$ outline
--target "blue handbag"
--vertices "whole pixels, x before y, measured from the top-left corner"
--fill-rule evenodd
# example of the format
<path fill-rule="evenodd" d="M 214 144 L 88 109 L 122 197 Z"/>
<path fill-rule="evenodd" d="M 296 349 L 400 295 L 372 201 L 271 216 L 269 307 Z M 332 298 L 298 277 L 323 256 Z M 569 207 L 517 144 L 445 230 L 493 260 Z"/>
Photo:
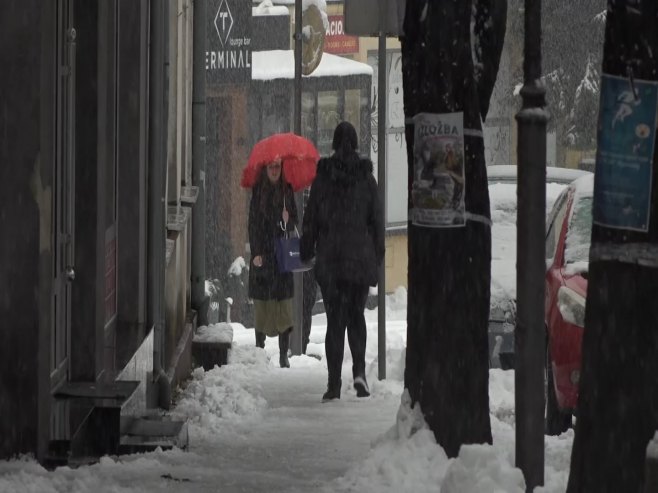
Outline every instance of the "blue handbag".
<path fill-rule="evenodd" d="M 301 261 L 300 250 L 300 237 L 295 226 L 296 237 L 289 236 L 284 225 L 281 225 L 285 232 L 284 236 L 277 238 L 275 246 L 275 251 L 278 267 L 280 272 L 302 272 L 310 270 L 313 266 L 312 263 L 305 263 Z"/>

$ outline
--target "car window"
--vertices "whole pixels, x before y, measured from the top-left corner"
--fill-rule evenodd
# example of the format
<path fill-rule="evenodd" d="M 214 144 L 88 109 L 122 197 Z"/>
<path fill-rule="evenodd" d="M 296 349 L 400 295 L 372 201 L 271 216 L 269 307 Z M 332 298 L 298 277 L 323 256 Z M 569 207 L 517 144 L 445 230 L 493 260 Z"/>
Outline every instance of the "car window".
<path fill-rule="evenodd" d="M 568 203 L 567 199 L 569 195 L 568 190 L 564 190 L 556 201 L 551 214 L 549 217 L 549 222 L 546 237 L 546 259 L 554 260 L 555 255 L 559 237 L 566 214 L 567 204 Z"/>
<path fill-rule="evenodd" d="M 582 197 L 575 201 L 568 228 L 566 240 L 565 259 L 566 263 L 587 262 L 589 258 L 589 253 L 592 228 L 592 197 Z"/>

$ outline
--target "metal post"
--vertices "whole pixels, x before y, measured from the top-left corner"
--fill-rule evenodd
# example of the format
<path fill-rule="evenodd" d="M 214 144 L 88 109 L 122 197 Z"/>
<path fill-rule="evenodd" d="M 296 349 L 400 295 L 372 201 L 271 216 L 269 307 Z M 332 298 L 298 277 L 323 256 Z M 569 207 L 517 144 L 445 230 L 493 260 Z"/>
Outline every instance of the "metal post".
<path fill-rule="evenodd" d="M 205 67 L 206 45 L 207 0 L 195 0 L 193 15 L 193 98 L 192 104 L 193 132 L 192 166 L 193 170 L 193 182 L 199 189 L 197 200 L 192 210 L 193 226 L 191 279 L 192 287 L 192 306 L 197 312 L 199 325 L 208 325 L 208 298 L 205 293 L 206 266 L 205 245 L 206 222 L 205 199 L 206 142 L 206 104 L 205 100 L 206 84 L 206 72 Z"/>
<path fill-rule="evenodd" d="M 295 68 L 294 91 L 294 133 L 301 136 L 301 115 L 302 71 L 302 0 L 295 0 L 295 22 L 294 45 L 294 64 Z M 293 355 L 300 355 L 302 351 L 303 296 L 303 273 L 294 273 L 294 297 L 293 301 L 294 319 L 294 326 L 290 341 L 290 347 Z M 295 196 L 300 222 L 303 216 L 303 200 L 302 193 L 297 193 Z"/>
<path fill-rule="evenodd" d="M 167 110 L 166 91 L 166 46 L 167 12 L 166 3 L 162 0 L 151 1 L 150 18 L 150 76 L 149 105 L 150 109 L 149 128 L 149 147 L 148 250 L 149 254 L 148 271 L 148 312 L 149 324 L 154 328 L 154 381 L 163 374 L 164 358 L 164 334 L 165 314 L 164 299 L 166 239 L 165 234 L 165 181 Z"/>
<path fill-rule="evenodd" d="M 387 148 L 386 137 L 387 116 L 386 111 L 387 88 L 386 65 L 387 58 L 386 47 L 386 28 L 387 0 L 382 0 L 379 6 L 379 35 L 378 58 L 378 164 L 378 181 L 380 202 L 386 218 L 386 152 Z M 385 260 L 379 268 L 378 287 L 378 377 L 381 381 L 386 378 L 386 326 L 385 297 L 386 293 L 385 278 Z"/>
<path fill-rule="evenodd" d="M 548 116 L 545 110 L 545 92 L 541 79 L 541 0 L 525 0 L 524 86 L 521 91 L 523 106 L 517 117 L 519 136 L 518 140 L 517 275 L 517 322 L 515 336 L 516 370 L 515 374 L 516 420 L 516 464 L 524 473 L 528 493 L 544 483 L 544 376 L 545 354 L 544 303 L 545 250 L 546 152 L 546 129 Z"/>

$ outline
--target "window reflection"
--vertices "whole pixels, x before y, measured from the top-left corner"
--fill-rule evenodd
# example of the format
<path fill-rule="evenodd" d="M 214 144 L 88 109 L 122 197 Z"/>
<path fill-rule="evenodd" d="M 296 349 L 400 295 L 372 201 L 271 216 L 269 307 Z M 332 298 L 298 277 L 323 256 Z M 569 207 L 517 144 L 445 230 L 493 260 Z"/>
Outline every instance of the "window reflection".
<path fill-rule="evenodd" d="M 341 120 L 339 110 L 339 100 L 338 91 L 324 91 L 318 93 L 318 139 L 317 144 L 318 150 L 321 155 L 329 155 L 332 151 L 331 147 L 334 129 Z"/>
<path fill-rule="evenodd" d="M 315 99 L 314 94 L 305 91 L 302 95 L 301 106 L 302 104 L 302 118 L 301 127 L 303 136 L 313 141 L 316 139 L 315 132 L 316 128 Z"/>

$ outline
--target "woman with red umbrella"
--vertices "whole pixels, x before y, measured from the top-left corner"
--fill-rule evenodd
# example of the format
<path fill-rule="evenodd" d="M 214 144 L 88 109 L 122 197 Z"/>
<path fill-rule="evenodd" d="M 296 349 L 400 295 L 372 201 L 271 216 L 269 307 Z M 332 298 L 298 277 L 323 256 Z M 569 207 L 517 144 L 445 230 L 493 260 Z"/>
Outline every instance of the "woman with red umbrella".
<path fill-rule="evenodd" d="M 257 346 L 264 348 L 265 338 L 279 336 L 280 366 L 285 368 L 290 366 L 288 358 L 289 338 L 293 325 L 293 275 L 289 272 L 280 272 L 276 261 L 275 246 L 277 238 L 283 236 L 285 231 L 293 231 L 298 221 L 292 186 L 282 178 L 282 159 L 276 159 L 259 169 L 251 198 L 248 225 L 251 254 L 251 267 L 249 271 L 249 297 L 254 300 L 254 318 Z"/>
<path fill-rule="evenodd" d="M 249 235 L 252 258 L 252 265 L 249 272 L 249 296 L 254 300 L 255 312 L 256 346 L 264 347 L 265 337 L 279 335 L 280 351 L 280 363 L 282 367 L 290 367 L 287 355 L 290 334 L 293 324 L 292 298 L 294 290 L 292 274 L 279 272 L 275 254 L 275 240 L 284 234 L 284 229 L 294 231 L 298 218 L 293 193 L 310 185 L 315 177 L 319 154 L 312 142 L 305 138 L 291 133 L 282 133 L 272 135 L 258 142 L 251 151 L 248 162 L 242 173 L 241 185 L 246 188 L 253 188 L 249 219 Z"/>

